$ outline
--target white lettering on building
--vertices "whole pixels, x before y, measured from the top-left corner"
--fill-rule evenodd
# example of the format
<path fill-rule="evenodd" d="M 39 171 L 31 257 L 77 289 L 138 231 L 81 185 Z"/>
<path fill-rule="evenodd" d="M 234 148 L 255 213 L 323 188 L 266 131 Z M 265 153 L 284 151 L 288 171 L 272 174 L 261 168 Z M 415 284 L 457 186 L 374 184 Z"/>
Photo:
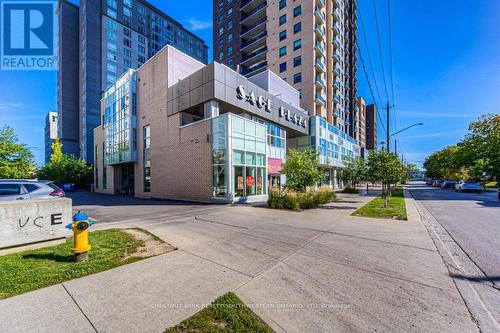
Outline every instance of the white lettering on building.
<path fill-rule="evenodd" d="M 236 95 L 239 100 L 244 100 L 250 104 L 256 106 L 261 109 L 264 108 L 266 112 L 271 113 L 272 111 L 272 101 L 262 96 L 255 97 L 254 91 L 247 93 L 242 85 L 239 85 L 236 89 Z M 287 109 L 282 106 L 278 107 L 279 117 L 283 118 L 287 121 L 295 124 L 304 128 L 306 128 L 306 121 L 304 117 L 296 114 Z"/>

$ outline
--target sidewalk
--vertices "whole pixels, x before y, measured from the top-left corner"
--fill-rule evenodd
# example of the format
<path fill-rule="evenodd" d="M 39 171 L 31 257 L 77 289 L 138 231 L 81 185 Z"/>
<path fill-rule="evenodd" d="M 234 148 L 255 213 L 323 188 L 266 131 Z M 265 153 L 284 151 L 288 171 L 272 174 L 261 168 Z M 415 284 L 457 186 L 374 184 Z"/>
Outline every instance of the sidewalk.
<path fill-rule="evenodd" d="M 328 208 L 299 212 L 290 212 L 251 207 L 228 207 L 181 219 L 165 220 L 145 218 L 123 222 L 123 226 L 136 226 L 145 228 L 178 247 L 178 251 L 19 296 L 0 301 L 0 320 L 3 332 L 37 331 L 48 332 L 159 332 L 198 311 L 201 306 L 230 290 L 234 291 L 277 332 L 346 332 L 350 331 L 419 332 L 478 332 L 435 247 L 417 216 L 413 201 L 409 200 L 409 222 L 349 217 L 350 213 L 368 201 L 371 197 L 341 194 L 342 200 Z M 105 223 L 96 226 L 106 227 Z"/>

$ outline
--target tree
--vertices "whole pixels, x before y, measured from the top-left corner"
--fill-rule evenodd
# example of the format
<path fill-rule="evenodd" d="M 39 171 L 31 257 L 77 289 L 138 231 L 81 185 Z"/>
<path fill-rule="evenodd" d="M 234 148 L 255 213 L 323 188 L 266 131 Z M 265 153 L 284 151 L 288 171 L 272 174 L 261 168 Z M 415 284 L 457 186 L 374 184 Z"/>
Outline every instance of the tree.
<path fill-rule="evenodd" d="M 346 182 L 350 182 L 352 187 L 355 189 L 357 184 L 358 184 L 362 181 L 366 180 L 367 168 L 366 161 L 362 158 L 356 158 L 352 159 L 344 160 L 344 166 L 345 166 L 340 175 L 341 179 Z"/>
<path fill-rule="evenodd" d="M 54 163 L 58 163 L 62 161 L 63 158 L 62 145 L 59 140 L 59 138 L 55 138 L 57 139 L 53 142 L 51 146 L 52 152 L 51 156 L 50 161 Z"/>
<path fill-rule="evenodd" d="M 25 144 L 20 143 L 17 136 L 11 127 L 5 126 L 0 131 L 0 178 L 11 179 L 31 178 L 35 175 L 36 169 L 31 151 L 27 148 Z"/>
<path fill-rule="evenodd" d="M 93 172 L 92 167 L 83 160 L 71 155 L 66 155 L 62 153 L 62 145 L 57 139 L 52 145 L 52 149 L 51 160 L 40 169 L 38 176 L 41 179 L 51 180 L 58 184 L 63 183 L 73 183 L 79 186 L 85 186 L 92 182 L 93 176 Z"/>
<path fill-rule="evenodd" d="M 496 114 L 485 114 L 476 121 L 470 123 L 468 132 L 463 140 L 455 145 L 449 146 L 439 151 L 435 152 L 426 158 L 424 165 L 428 177 L 435 178 L 465 179 L 471 177 L 477 179 L 483 178 L 483 173 L 492 178 L 500 179 L 500 115 Z"/>
<path fill-rule="evenodd" d="M 407 171 L 406 175 L 406 179 L 402 179 L 405 181 L 407 181 L 411 179 L 413 175 L 419 172 L 420 171 L 416 164 L 411 163 L 409 163 L 405 165 L 405 167 Z"/>
<path fill-rule="evenodd" d="M 457 145 L 449 146 L 428 156 L 423 164 L 426 170 L 427 177 L 434 178 L 461 179 L 467 172 L 465 165 L 466 157 L 463 145 Z"/>
<path fill-rule="evenodd" d="M 464 153 L 465 158 L 463 162 L 467 167 L 474 167 L 474 174 L 485 172 L 490 176 L 494 176 L 497 180 L 500 179 L 500 114 L 484 114 L 479 120 L 470 123 L 468 132 L 465 138 L 461 143 Z"/>
<path fill-rule="evenodd" d="M 406 172 L 406 169 L 402 163 L 395 154 L 390 153 L 384 150 L 385 151 L 371 151 L 368 157 L 368 178 L 373 181 L 380 181 L 383 185 L 382 195 L 384 199 L 384 207 L 387 207 L 390 194 L 390 185 L 398 183 L 404 176 Z"/>
<path fill-rule="evenodd" d="M 302 192 L 305 191 L 308 186 L 313 186 L 318 182 L 322 180 L 324 176 L 323 172 L 319 168 L 319 156 L 318 152 L 309 148 L 299 152 L 294 149 L 290 149 L 287 153 L 287 157 L 285 162 L 283 165 L 283 172 L 286 176 L 286 187 L 289 189 Z"/>

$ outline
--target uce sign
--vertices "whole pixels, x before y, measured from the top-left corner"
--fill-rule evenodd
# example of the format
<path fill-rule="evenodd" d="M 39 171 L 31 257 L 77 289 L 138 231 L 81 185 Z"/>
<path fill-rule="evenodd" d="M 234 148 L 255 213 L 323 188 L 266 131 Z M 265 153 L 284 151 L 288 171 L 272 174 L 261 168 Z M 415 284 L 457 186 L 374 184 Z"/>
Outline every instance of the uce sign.
<path fill-rule="evenodd" d="M 69 231 L 64 226 L 71 221 L 72 206 L 70 198 L 58 198 L 56 199 L 26 200 L 5 201 L 0 203 L 0 248 L 15 246 L 59 238 L 63 238 L 69 235 Z"/>
<path fill-rule="evenodd" d="M 272 100 L 261 95 L 255 96 L 254 92 L 247 93 L 242 85 L 241 85 L 236 88 L 236 95 L 239 100 L 244 100 L 250 104 L 264 110 L 269 113 L 272 113 L 273 107 Z M 278 107 L 279 117 L 304 128 L 306 128 L 306 121 L 304 117 L 290 111 L 282 106 Z"/>

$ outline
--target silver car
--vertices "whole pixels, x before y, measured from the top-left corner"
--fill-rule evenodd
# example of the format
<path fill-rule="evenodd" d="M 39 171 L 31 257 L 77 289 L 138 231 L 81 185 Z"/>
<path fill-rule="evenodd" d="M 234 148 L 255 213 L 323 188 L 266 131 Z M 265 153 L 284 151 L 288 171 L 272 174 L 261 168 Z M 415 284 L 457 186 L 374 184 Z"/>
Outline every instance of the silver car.
<path fill-rule="evenodd" d="M 24 200 L 31 199 L 44 199 L 61 197 L 65 196 L 65 193 L 51 181 L 37 180 L 28 180 L 6 179 L 0 179 L 0 201 Z"/>
<path fill-rule="evenodd" d="M 455 186 L 455 191 L 462 192 L 476 192 L 480 193 L 483 189 L 481 184 L 476 181 L 472 180 L 465 180 L 458 182 Z"/>

